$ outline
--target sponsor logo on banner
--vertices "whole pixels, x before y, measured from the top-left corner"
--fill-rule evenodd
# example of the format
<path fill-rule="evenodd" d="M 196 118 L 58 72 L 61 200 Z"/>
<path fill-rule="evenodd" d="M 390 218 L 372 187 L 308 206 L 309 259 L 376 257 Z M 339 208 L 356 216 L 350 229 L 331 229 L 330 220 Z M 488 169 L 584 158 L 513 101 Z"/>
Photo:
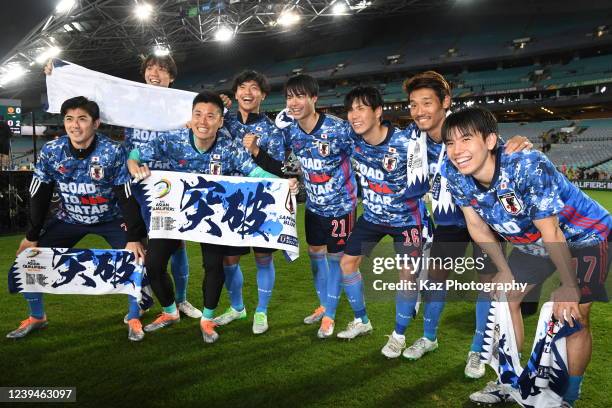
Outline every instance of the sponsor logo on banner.
<path fill-rule="evenodd" d="M 153 185 L 153 193 L 156 198 L 161 198 L 165 196 L 169 193 L 171 189 L 171 182 L 165 179 L 163 179 Z"/>

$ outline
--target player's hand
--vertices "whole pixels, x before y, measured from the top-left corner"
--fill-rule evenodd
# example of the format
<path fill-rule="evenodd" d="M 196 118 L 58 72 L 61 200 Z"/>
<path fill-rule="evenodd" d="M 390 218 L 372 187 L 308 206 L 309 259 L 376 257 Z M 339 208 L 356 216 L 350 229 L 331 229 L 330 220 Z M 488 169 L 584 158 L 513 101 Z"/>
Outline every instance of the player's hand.
<path fill-rule="evenodd" d="M 135 161 L 133 160 L 128 160 L 128 170 L 136 182 L 143 180 L 150 176 L 151 174 L 150 170 L 146 164 L 140 165 Z"/>
<path fill-rule="evenodd" d="M 257 157 L 259 152 L 259 147 L 257 144 L 259 137 L 258 135 L 251 133 L 249 133 L 244 136 L 243 141 L 243 145 L 247 151 L 248 151 L 255 157 Z"/>
<path fill-rule="evenodd" d="M 510 270 L 506 271 L 500 271 L 495 274 L 491 280 L 494 284 L 500 284 L 511 283 L 514 278 Z M 510 300 L 509 297 L 509 293 L 507 293 L 502 290 L 496 290 L 491 293 L 492 298 L 499 301 L 503 297 L 504 293 L 506 296 L 506 300 Z"/>
<path fill-rule="evenodd" d="M 144 265 L 145 256 L 146 252 L 143 245 L 140 241 L 136 241 L 132 242 L 128 242 L 126 245 L 125 250 L 127 250 L 133 253 L 134 253 L 136 263 L 140 265 Z"/>
<path fill-rule="evenodd" d="M 49 59 L 45 66 L 44 65 L 43 71 L 45 75 L 50 75 L 52 74 L 53 66 L 52 59 Z"/>
<path fill-rule="evenodd" d="M 563 285 L 551 293 L 551 299 L 553 302 L 553 314 L 556 319 L 561 322 L 566 321 L 572 328 L 574 325 L 572 317 L 581 322 L 582 318 L 578 305 L 580 297 L 580 289 L 576 286 L 571 286 Z"/>
<path fill-rule="evenodd" d="M 290 178 L 289 180 L 288 178 L 289 184 L 289 189 L 291 194 L 295 196 L 296 195 L 299 193 L 299 183 L 297 179 L 298 178 Z"/>
<path fill-rule="evenodd" d="M 28 238 L 23 238 L 16 252 L 17 257 L 20 253 L 29 248 L 34 248 L 38 246 L 38 241 L 30 241 L 26 239 Z"/>
<path fill-rule="evenodd" d="M 232 105 L 232 101 L 231 98 L 224 94 L 221 94 L 219 95 L 223 102 L 224 107 L 229 110 L 230 109 Z"/>
<path fill-rule="evenodd" d="M 509 154 L 511 153 L 518 152 L 524 150 L 529 150 L 533 148 L 533 144 L 525 136 L 516 135 L 509 140 L 505 145 L 505 153 Z"/>

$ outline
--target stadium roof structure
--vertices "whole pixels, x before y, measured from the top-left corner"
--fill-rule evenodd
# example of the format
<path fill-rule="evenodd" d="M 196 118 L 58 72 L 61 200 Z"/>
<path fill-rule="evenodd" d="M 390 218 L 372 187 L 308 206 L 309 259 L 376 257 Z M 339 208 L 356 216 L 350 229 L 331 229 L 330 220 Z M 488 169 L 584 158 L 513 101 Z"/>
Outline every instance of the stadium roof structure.
<path fill-rule="evenodd" d="M 300 29 L 313 29 L 338 23 L 338 18 L 349 17 L 363 20 L 424 11 L 448 4 L 449 0 L 263 0 L 253 1 L 231 0 L 148 0 L 144 1 L 108 0 L 62 0 L 55 11 L 37 25 L 0 60 L 0 93 L 16 97 L 28 87 L 39 86 L 41 66 L 45 60 L 59 54 L 60 58 L 98 70 L 116 72 L 138 65 L 141 57 L 156 50 L 162 53 L 168 51 L 174 55 L 188 52 L 220 40 L 219 29 L 228 38 L 281 35 L 285 32 Z M 16 81 L 17 76 L 29 79 Z"/>

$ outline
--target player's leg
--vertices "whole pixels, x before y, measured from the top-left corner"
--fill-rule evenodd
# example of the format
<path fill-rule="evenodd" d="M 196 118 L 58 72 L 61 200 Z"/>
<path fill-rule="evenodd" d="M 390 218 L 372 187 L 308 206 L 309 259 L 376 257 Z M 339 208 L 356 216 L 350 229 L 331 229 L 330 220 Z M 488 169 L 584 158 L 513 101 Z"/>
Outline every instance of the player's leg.
<path fill-rule="evenodd" d="M 215 329 L 217 325 L 214 319 L 215 308 L 217 308 L 223 287 L 225 277 L 223 265 L 223 260 L 227 253 L 233 247 L 228 247 L 201 243 L 202 256 L 203 260 L 204 276 L 202 287 L 204 303 L 200 325 L 203 340 L 207 343 L 213 343 L 217 340 L 219 336 Z"/>
<path fill-rule="evenodd" d="M 198 319 L 201 318 L 201 311 L 187 301 L 187 290 L 189 278 L 189 263 L 187 254 L 186 243 L 185 241 L 181 241 L 181 246 L 171 255 L 171 272 L 174 280 L 176 295 L 176 301 L 179 311 L 189 317 Z"/>
<path fill-rule="evenodd" d="M 369 254 L 373 248 L 382 238 L 384 234 L 374 228 L 373 224 L 369 223 L 361 216 L 357 221 L 345 247 L 345 253 L 341 260 L 340 264 L 342 272 L 342 282 L 343 288 L 354 314 L 354 320 L 350 322 L 345 330 L 338 333 L 338 338 L 351 339 L 360 335 L 369 334 L 373 329 L 372 325 L 368 317 L 365 303 L 363 282 L 361 273 L 359 269 L 363 256 Z"/>
<path fill-rule="evenodd" d="M 325 311 L 317 337 L 324 338 L 329 337 L 333 334 L 335 323 L 335 317 L 336 311 L 342 290 L 342 272 L 340 262 L 344 254 L 344 249 L 348 238 L 351 234 L 354 226 L 355 218 L 355 211 L 343 216 L 331 219 L 328 228 L 329 233 L 328 236 L 327 248 L 328 274 L 326 290 L 327 294 L 326 307 Z"/>
<path fill-rule="evenodd" d="M 609 255 L 609 242 L 603 242 L 596 246 L 572 250 L 572 255 L 576 260 L 578 280 L 582 295 L 579 306 L 582 318 L 581 323 L 582 329 L 567 338 L 566 343 L 568 358 L 569 385 L 563 399 L 571 407 L 579 397 L 582 379 L 591 358 L 592 348 L 592 337 L 590 327 L 590 312 L 593 301 L 608 301 L 605 284 L 612 260 Z"/>
<path fill-rule="evenodd" d="M 381 351 L 387 358 L 396 358 L 402 355 L 402 351 L 405 347 L 405 332 L 416 313 L 416 304 L 418 300 L 418 290 L 408 288 L 410 284 L 415 285 L 422 267 L 422 227 L 414 225 L 398 228 L 387 228 L 387 233 L 392 236 L 393 240 L 395 253 L 401 256 L 404 261 L 402 267 L 399 271 L 399 282 L 404 284 L 404 289 L 397 291 L 396 298 L 395 325 L 394 331 L 388 337 L 388 341 Z M 437 346 L 437 341 L 428 341 L 424 344 L 424 337 L 414 345 L 413 354 L 406 354 L 408 350 L 404 350 L 404 357 L 413 358 L 414 351 L 417 350 L 423 353 L 434 350 Z"/>
<path fill-rule="evenodd" d="M 323 317 L 327 300 L 327 279 L 329 272 L 327 257 L 327 243 L 329 218 L 323 217 L 313 213 L 306 209 L 305 214 L 305 233 L 308 246 L 308 251 L 313 279 L 314 285 L 319 301 L 319 306 L 315 309 L 313 313 L 304 318 L 304 324 L 313 324 L 319 322 Z"/>
<path fill-rule="evenodd" d="M 63 222 L 57 219 L 53 219 L 46 224 L 41 233 L 38 243 L 39 247 L 71 248 L 87 234 L 86 229 L 76 225 Z M 22 321 L 17 329 L 7 334 L 6 338 L 20 338 L 24 337 L 33 331 L 47 327 L 48 324 L 44 306 L 42 293 L 23 293 L 23 297 L 25 298 L 28 305 L 29 314 L 28 318 Z"/>
<path fill-rule="evenodd" d="M 226 289 L 230 299 L 230 306 L 220 315 L 214 319 L 217 325 L 225 325 L 237 319 L 243 319 L 247 317 L 247 313 L 244 303 L 242 290 L 243 290 L 244 277 L 239 263 L 241 256 L 248 254 L 251 248 L 245 247 L 234 247 L 226 246 L 224 250 L 225 256 L 223 261 L 224 279 Z"/>
<path fill-rule="evenodd" d="M 273 255 L 274 249 L 264 248 L 253 248 L 257 272 L 256 277 L 258 292 L 258 304 L 254 316 L 252 330 L 254 334 L 260 334 L 265 333 L 268 329 L 267 309 L 271 298 L 275 280 L 275 269 L 273 259 Z"/>
<path fill-rule="evenodd" d="M 145 258 L 145 262 L 152 289 L 162 307 L 162 313 L 151 323 L 144 327 L 144 332 L 151 332 L 171 325 L 180 321 L 180 315 L 176 306 L 172 281 L 167 271 L 168 262 L 172 254 L 180 244 L 180 240 L 164 239 L 149 239 L 148 247 Z"/>

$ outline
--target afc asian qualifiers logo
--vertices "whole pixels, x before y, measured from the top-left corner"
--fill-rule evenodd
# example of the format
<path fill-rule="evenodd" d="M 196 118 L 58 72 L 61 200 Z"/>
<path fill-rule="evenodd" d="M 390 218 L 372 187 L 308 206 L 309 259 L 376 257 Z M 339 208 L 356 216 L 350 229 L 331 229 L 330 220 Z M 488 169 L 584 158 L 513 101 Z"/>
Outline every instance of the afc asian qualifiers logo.
<path fill-rule="evenodd" d="M 394 156 L 390 156 L 392 155 L 385 154 L 382 163 L 383 161 L 383 168 L 388 172 L 390 172 L 396 169 L 397 165 L 397 158 Z"/>
<path fill-rule="evenodd" d="M 99 157 L 95 156 L 93 157 L 92 157 L 89 169 L 89 174 L 91 178 L 92 179 L 98 181 L 102 180 L 104 177 L 104 168 L 100 165 L 99 161 Z"/>
<path fill-rule="evenodd" d="M 519 214 L 523 208 L 521 203 L 516 196 L 513 190 L 509 192 L 498 196 L 499 201 L 503 206 L 506 212 L 513 215 Z"/>
<path fill-rule="evenodd" d="M 222 167 L 220 162 L 212 161 L 211 161 L 209 165 L 210 174 L 213 175 L 221 175 L 221 171 Z"/>
<path fill-rule="evenodd" d="M 330 152 L 330 143 L 326 141 L 318 141 L 318 151 L 321 156 L 325 157 L 329 156 Z"/>
<path fill-rule="evenodd" d="M 153 185 L 153 195 L 157 198 L 161 198 L 165 196 L 170 192 L 171 188 L 171 182 L 166 179 L 162 179 Z"/>

